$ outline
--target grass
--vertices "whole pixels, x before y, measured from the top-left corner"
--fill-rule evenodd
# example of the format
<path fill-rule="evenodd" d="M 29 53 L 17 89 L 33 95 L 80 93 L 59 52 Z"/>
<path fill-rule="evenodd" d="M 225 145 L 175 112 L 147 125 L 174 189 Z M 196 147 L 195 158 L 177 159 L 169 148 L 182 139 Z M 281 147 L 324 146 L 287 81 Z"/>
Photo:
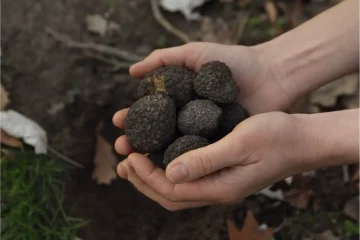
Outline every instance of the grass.
<path fill-rule="evenodd" d="M 1 165 L 1 239 L 4 240 L 60 240 L 72 240 L 76 239 L 76 235 L 79 228 L 87 223 L 84 220 L 73 218 L 66 213 L 63 207 L 64 193 L 64 180 L 68 167 L 63 163 L 52 157 L 45 155 L 36 155 L 30 150 L 23 149 L 19 150 L 6 150 L 6 153 L 1 152 L 0 167 Z"/>

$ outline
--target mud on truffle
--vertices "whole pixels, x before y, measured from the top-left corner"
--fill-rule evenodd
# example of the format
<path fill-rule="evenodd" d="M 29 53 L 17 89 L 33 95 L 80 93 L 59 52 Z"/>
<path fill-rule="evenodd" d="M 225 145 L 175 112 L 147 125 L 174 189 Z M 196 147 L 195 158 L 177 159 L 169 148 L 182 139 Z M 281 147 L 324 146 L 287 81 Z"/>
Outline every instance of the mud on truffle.
<path fill-rule="evenodd" d="M 162 94 L 157 94 L 155 95 L 150 95 L 142 97 L 131 106 L 125 121 L 125 133 L 129 140 L 130 144 L 134 149 L 136 151 L 143 153 L 160 151 L 166 147 L 172 139 L 176 129 L 176 109 L 173 100 L 167 96 Z"/>
<path fill-rule="evenodd" d="M 180 108 L 195 98 L 196 95 L 193 86 L 193 82 L 196 76 L 193 72 L 179 66 L 168 66 L 159 68 L 153 72 L 144 77 L 144 78 L 140 83 L 138 90 L 138 96 L 141 97 L 152 94 L 161 93 L 166 94 L 173 99 L 177 108 Z"/>

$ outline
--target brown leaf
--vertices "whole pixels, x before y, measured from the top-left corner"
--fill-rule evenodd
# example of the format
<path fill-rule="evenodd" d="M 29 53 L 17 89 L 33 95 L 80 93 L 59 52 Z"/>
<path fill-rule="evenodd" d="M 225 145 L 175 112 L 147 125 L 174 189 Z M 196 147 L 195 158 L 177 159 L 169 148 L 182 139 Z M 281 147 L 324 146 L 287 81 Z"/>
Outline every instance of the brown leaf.
<path fill-rule="evenodd" d="M 273 235 L 273 231 L 272 229 L 268 229 L 263 231 L 259 229 L 259 226 L 252 212 L 249 210 L 247 213 L 243 228 L 240 230 L 238 230 L 233 222 L 229 220 L 227 221 L 229 238 L 231 240 L 245 240 L 243 239 L 250 240 L 271 240 Z"/>
<path fill-rule="evenodd" d="M 359 198 L 358 196 L 351 199 L 346 202 L 344 208 L 344 212 L 347 216 L 352 218 L 357 221 L 359 221 Z"/>
<path fill-rule="evenodd" d="M 0 129 L 0 143 L 12 147 L 20 147 L 24 144 L 21 141 L 5 132 L 4 130 Z"/>
<path fill-rule="evenodd" d="M 359 166 L 358 164 L 353 168 L 355 168 L 354 173 L 352 175 L 351 181 L 354 182 L 359 181 Z"/>
<path fill-rule="evenodd" d="M 298 208 L 303 209 L 307 207 L 311 198 L 313 194 L 310 188 L 312 176 L 304 176 L 304 174 L 298 174 L 293 177 L 292 188 L 283 192 L 285 200 L 292 206 Z"/>
<path fill-rule="evenodd" d="M 287 191 L 282 193 L 284 193 L 285 200 L 292 206 L 300 209 L 304 209 L 308 206 L 312 193 L 309 189 L 292 189 Z"/>
<path fill-rule="evenodd" d="M 0 106 L 0 110 L 2 110 L 7 106 L 9 102 L 8 93 L 2 85 L 1 83 L 0 86 L 0 101 L 1 99 Z"/>
<path fill-rule="evenodd" d="M 105 140 L 106 139 L 99 134 L 102 128 L 102 122 L 100 122 L 98 126 L 96 131 L 97 137 L 95 155 L 93 163 L 94 163 L 95 167 L 93 171 L 93 176 L 92 174 L 93 179 L 97 181 L 98 184 L 110 184 L 113 180 L 117 178 L 116 170 L 115 169 L 117 161 L 117 157 L 113 152 L 112 146 Z"/>
<path fill-rule="evenodd" d="M 339 238 L 333 235 L 332 231 L 328 230 L 320 234 L 318 234 L 315 236 L 315 240 L 340 240 Z"/>
<path fill-rule="evenodd" d="M 267 0 L 265 3 L 264 7 L 268 18 L 271 23 L 275 23 L 278 18 L 278 11 L 275 4 L 273 0 Z"/>
<path fill-rule="evenodd" d="M 315 107 L 319 105 L 325 107 L 330 107 L 336 104 L 338 97 L 343 96 L 350 96 L 354 95 L 358 92 L 359 78 L 358 74 L 351 74 L 340 79 L 323 86 L 311 94 L 309 100 L 311 105 Z"/>

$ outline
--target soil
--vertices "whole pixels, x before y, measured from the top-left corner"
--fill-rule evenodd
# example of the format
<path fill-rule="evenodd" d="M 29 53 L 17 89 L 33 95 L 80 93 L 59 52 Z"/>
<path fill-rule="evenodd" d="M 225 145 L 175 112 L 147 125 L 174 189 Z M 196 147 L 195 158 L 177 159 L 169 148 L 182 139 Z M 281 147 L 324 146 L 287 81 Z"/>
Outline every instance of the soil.
<path fill-rule="evenodd" d="M 11 103 L 10 107 L 37 121 L 48 133 L 50 145 L 65 155 L 85 165 L 85 169 L 71 171 L 71 176 L 66 185 L 66 206 L 73 216 L 91 220 L 89 224 L 80 230 L 79 237 L 84 240 L 141 239 L 190 239 L 209 240 L 226 239 L 225 217 L 230 211 L 228 207 L 217 206 L 173 212 L 169 212 L 139 193 L 126 181 L 118 179 L 109 186 L 98 186 L 92 179 L 95 133 L 96 126 L 102 120 L 105 124 L 103 134 L 112 145 L 121 132 L 112 125 L 111 119 L 115 111 L 129 106 L 135 101 L 138 81 L 129 76 L 127 70 L 112 73 L 107 66 L 85 57 L 81 52 L 69 49 L 55 41 L 45 33 L 45 27 L 50 27 L 77 40 L 97 42 L 113 46 L 146 56 L 151 50 L 164 46 L 164 38 L 166 47 L 182 44 L 179 40 L 168 33 L 155 21 L 152 15 L 149 1 L 143 0 L 120 1 L 76 0 L 49 1 L 45 0 L 29 1 L 2 0 L 2 83 L 10 94 Z M 88 14 L 104 14 L 112 10 L 109 19 L 120 25 L 120 32 L 111 36 L 101 37 L 89 33 L 86 28 L 85 19 Z M 181 29 L 195 36 L 199 28 L 198 23 L 187 23 L 180 14 L 165 14 L 168 19 Z M 208 3 L 200 11 L 211 16 L 217 16 L 229 12 L 228 8 L 215 3 Z M 269 39 L 258 32 L 246 31 L 241 44 L 254 44 Z M 326 200 L 328 192 L 320 191 Z M 319 181 L 317 186 L 321 187 L 324 182 Z M 126 156 L 118 156 L 120 161 Z"/>

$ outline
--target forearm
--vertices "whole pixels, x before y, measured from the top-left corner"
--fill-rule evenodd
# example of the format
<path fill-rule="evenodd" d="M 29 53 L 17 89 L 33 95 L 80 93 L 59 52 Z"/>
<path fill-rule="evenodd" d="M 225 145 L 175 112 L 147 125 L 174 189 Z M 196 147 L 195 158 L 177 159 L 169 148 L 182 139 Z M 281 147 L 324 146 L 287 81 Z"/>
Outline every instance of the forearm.
<path fill-rule="evenodd" d="M 299 159 L 305 170 L 315 169 L 321 167 L 340 165 L 346 164 L 357 163 L 359 159 L 359 109 L 353 109 L 326 113 L 310 114 L 296 114 L 294 115 L 298 120 L 300 132 L 299 130 L 300 151 L 303 152 L 302 159 Z"/>
<path fill-rule="evenodd" d="M 262 59 L 267 62 L 278 79 L 279 84 L 288 94 L 294 100 L 317 88 L 326 83 L 336 79 L 356 70 L 359 64 L 358 54 L 359 50 L 358 0 L 345 0 L 345 1 L 317 16 L 296 28 L 268 42 L 254 47 L 260 54 Z"/>

